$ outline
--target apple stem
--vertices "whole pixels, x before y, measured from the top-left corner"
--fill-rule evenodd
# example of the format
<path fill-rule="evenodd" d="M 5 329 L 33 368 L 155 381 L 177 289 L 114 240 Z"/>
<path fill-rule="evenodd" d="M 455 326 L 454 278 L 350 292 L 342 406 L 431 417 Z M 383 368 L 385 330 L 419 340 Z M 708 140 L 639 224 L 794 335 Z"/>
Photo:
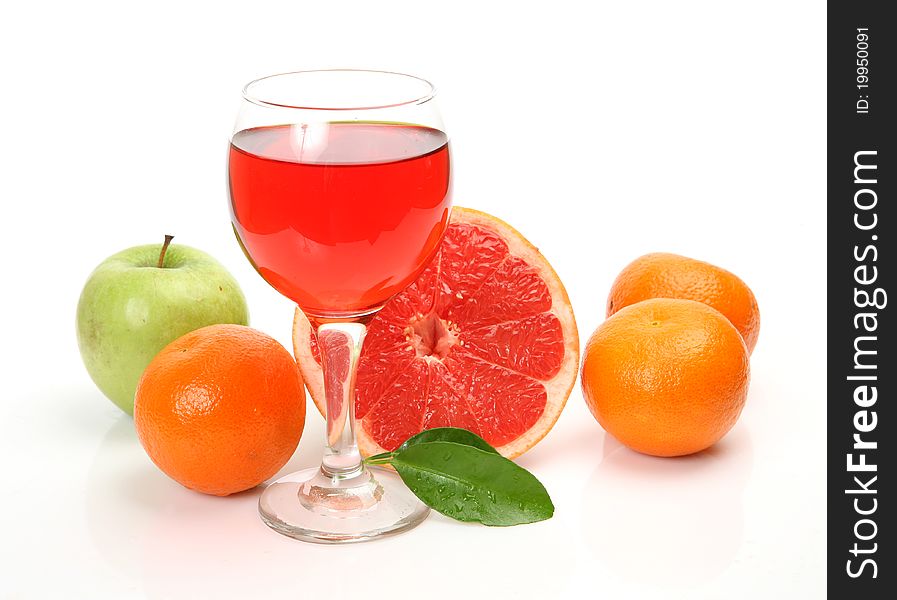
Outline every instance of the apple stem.
<path fill-rule="evenodd" d="M 163 243 L 159 257 L 157 265 L 158 268 L 163 268 L 163 264 L 166 252 L 174 236 L 172 235 L 165 235 L 164 243 Z"/>

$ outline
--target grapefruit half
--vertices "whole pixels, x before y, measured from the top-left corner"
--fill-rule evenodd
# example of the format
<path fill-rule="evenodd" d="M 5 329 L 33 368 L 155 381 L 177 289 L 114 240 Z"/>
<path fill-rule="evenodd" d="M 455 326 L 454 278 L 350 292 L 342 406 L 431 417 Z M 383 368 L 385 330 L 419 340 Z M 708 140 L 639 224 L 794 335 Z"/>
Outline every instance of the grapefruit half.
<path fill-rule="evenodd" d="M 579 358 L 579 340 L 572 307 L 562 282 L 544 257 L 522 235 L 501 220 L 476 210 L 455 207 L 444 239 L 432 262 L 408 288 L 393 298 L 369 323 L 357 374 L 355 411 L 358 446 L 365 456 L 392 450 L 421 430 L 447 426 L 465 428 L 481 436 L 506 457 L 513 458 L 525 452 L 545 436 L 557 420 L 575 382 Z M 325 402 L 321 364 L 313 328 L 299 308 L 294 318 L 293 339 L 295 356 L 312 399 L 323 415 Z"/>

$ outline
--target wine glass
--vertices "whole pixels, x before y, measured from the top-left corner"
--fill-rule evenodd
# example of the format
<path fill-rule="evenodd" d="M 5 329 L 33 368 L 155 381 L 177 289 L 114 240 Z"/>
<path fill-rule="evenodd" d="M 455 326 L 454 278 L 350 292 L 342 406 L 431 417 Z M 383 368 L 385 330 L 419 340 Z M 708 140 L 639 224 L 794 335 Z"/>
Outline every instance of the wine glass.
<path fill-rule="evenodd" d="M 228 164 L 230 200 L 234 231 L 248 259 L 267 283 L 298 304 L 315 328 L 324 374 L 326 405 L 326 445 L 321 467 L 289 474 L 265 488 L 258 505 L 263 520 L 276 531 L 301 540 L 329 543 L 362 541 L 411 529 L 430 512 L 392 472 L 377 468 L 376 476 L 363 462 L 356 443 L 354 416 L 355 375 L 368 321 L 389 299 L 414 281 L 436 252 L 447 226 L 451 207 L 451 174 L 449 145 L 436 104 L 434 87 L 422 78 L 391 72 L 340 69 L 292 72 L 257 79 L 246 85 L 230 146 Z"/>

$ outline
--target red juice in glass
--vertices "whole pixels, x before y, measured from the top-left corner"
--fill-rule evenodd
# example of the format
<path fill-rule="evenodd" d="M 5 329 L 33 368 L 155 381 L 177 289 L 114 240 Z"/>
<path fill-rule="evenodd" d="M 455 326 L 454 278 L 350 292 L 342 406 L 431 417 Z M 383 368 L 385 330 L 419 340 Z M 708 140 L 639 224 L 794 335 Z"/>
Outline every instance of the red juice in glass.
<path fill-rule="evenodd" d="M 234 228 L 253 266 L 273 286 L 312 315 L 329 316 L 366 313 L 379 307 L 416 278 L 439 243 L 448 220 L 451 203 L 449 146 L 445 133 L 432 128 L 402 124 L 367 122 L 341 122 L 304 125 L 278 125 L 242 130 L 233 136 L 228 159 L 231 205 Z"/>

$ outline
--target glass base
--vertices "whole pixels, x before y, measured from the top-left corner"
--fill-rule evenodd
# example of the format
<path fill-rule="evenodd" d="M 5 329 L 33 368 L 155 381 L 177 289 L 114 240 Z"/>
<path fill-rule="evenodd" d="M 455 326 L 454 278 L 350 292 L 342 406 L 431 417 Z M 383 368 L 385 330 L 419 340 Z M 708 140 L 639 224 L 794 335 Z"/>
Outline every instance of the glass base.
<path fill-rule="evenodd" d="M 316 543 L 349 543 L 366 541 L 407 531 L 422 522 L 431 511 L 405 485 L 397 474 L 383 469 L 376 469 L 376 479 L 372 473 L 372 469 L 366 468 L 357 476 L 346 479 L 328 476 L 318 467 L 289 474 L 269 485 L 259 499 L 259 511 L 263 521 L 275 531 L 293 538 Z"/>

